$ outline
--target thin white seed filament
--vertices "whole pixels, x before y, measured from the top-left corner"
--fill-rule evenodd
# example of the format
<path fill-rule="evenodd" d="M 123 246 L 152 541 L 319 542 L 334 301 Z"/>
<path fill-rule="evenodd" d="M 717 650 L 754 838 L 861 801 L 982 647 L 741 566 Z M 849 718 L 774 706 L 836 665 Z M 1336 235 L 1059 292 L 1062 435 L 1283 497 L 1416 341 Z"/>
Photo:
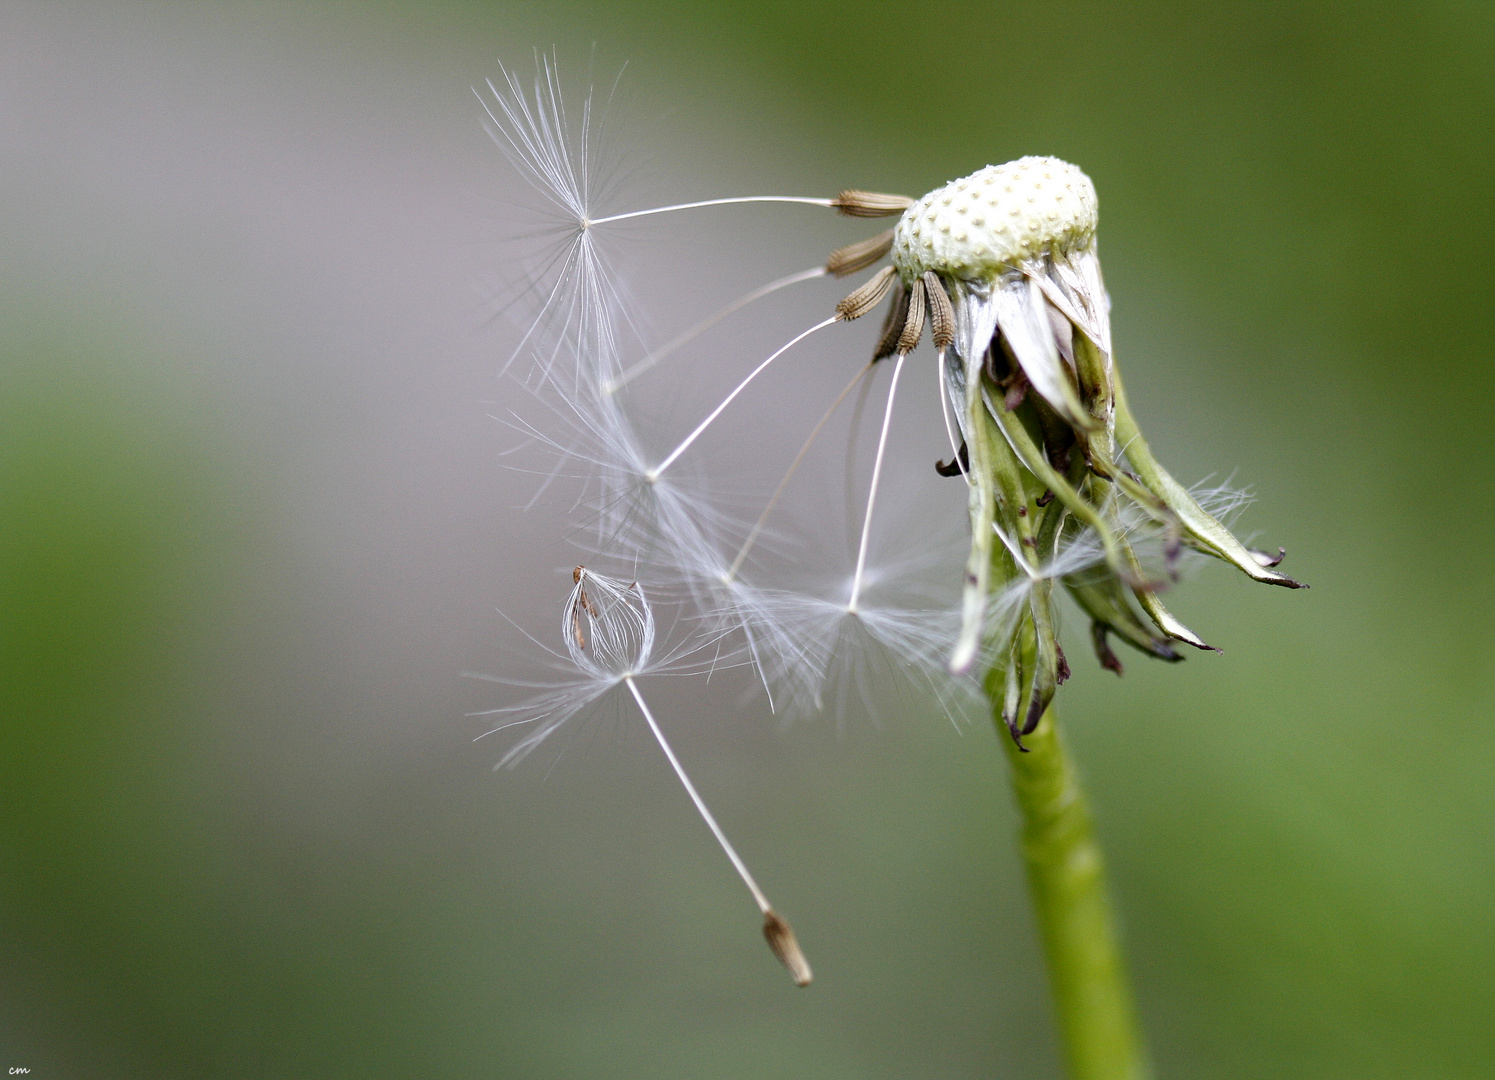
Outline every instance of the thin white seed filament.
<path fill-rule="evenodd" d="M 1028 577 L 1032 581 L 1037 582 L 1042 576 L 1037 568 L 1031 565 L 1029 557 L 1015 541 L 998 525 L 994 522 L 992 527 L 995 533 L 1012 555 L 1016 564 Z"/>
<path fill-rule="evenodd" d="M 754 880 L 743 861 L 733 847 L 690 780 L 666 739 L 634 680 L 632 676 L 625 676 L 624 680 L 641 710 L 654 736 L 699 813 L 711 831 L 738 874 L 752 895 L 761 912 L 768 914 L 772 909 L 765 895 Z"/>
<path fill-rule="evenodd" d="M 801 341 L 818 331 L 836 323 L 838 318 L 830 317 L 798 335 L 767 358 L 731 391 L 727 396 L 660 464 L 645 474 L 645 479 L 652 483 L 685 451 L 750 383 L 777 358 Z"/>
<path fill-rule="evenodd" d="M 683 210 L 734 204 L 761 203 L 789 203 L 811 205 L 829 208 L 835 205 L 834 200 L 819 198 L 780 196 L 760 196 L 724 198 L 677 204 L 629 212 L 596 219 L 585 219 L 583 223 L 585 227 L 600 225 L 628 219 Z"/>
<path fill-rule="evenodd" d="M 629 367 L 615 379 L 607 381 L 603 387 L 605 393 L 612 394 L 677 350 L 737 311 L 779 290 L 801 282 L 828 275 L 829 271 L 824 266 L 819 266 L 780 278 L 743 295 Z"/>
<path fill-rule="evenodd" d="M 579 239 L 573 241 L 569 246 L 555 281 L 538 312 L 505 363 L 503 368 L 507 369 L 521 354 L 530 340 L 545 322 L 557 297 L 562 295 L 564 289 L 572 280 L 584 256 L 581 252 L 581 243 Z"/>
<path fill-rule="evenodd" d="M 776 504 L 816 439 L 837 410 L 864 376 L 872 369 L 874 363 L 867 363 L 844 388 L 830 406 L 813 429 L 784 475 L 736 556 L 724 579 L 724 583 L 731 584 Z"/>
<path fill-rule="evenodd" d="M 938 353 L 936 368 L 938 395 L 941 404 L 943 419 L 952 452 L 952 457 L 962 476 L 970 484 L 965 464 L 961 459 L 950 408 L 945 380 L 945 349 L 941 348 Z"/>
<path fill-rule="evenodd" d="M 882 465 L 884 459 L 887 439 L 893 413 L 896 393 L 902 366 L 907 354 L 898 353 L 892 378 L 876 455 L 860 543 L 858 557 L 848 609 L 852 613 L 856 612 L 863 579 L 871 525 Z"/>
<path fill-rule="evenodd" d="M 568 213 L 579 215 L 586 204 L 587 129 L 590 125 L 590 99 L 584 112 L 582 173 L 579 178 L 565 149 L 565 111 L 553 70 L 547 58 L 543 65 L 543 82 L 536 78 L 533 109 L 520 81 L 505 69 L 504 74 L 509 93 L 501 92 L 491 79 L 485 81 L 506 121 L 501 121 L 475 87 L 474 91 L 493 125 L 489 130 L 504 151 L 534 186 Z"/>

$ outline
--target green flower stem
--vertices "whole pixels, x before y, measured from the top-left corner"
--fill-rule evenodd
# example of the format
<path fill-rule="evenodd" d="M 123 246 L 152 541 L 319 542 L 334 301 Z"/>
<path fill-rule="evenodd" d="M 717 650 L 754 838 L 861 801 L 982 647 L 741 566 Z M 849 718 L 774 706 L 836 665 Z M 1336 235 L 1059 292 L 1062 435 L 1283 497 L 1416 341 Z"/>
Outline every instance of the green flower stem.
<path fill-rule="evenodd" d="M 1050 710 L 1031 734 L 1024 737 L 1027 754 L 1015 747 L 998 712 L 995 725 L 1009 757 L 1014 792 L 1023 817 L 1023 851 L 1034 905 L 1046 955 L 1059 1026 L 1073 1080 L 1145 1080 L 1152 1075 L 1139 1031 L 1105 883 L 1104 865 L 1086 802 Z"/>

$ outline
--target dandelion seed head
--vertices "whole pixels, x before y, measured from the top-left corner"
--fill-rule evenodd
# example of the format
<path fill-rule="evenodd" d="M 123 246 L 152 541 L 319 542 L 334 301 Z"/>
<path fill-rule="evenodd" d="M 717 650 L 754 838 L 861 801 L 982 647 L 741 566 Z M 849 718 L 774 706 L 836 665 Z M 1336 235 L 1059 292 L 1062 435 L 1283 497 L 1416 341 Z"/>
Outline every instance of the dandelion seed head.
<path fill-rule="evenodd" d="M 1095 240 L 1098 217 L 1095 187 L 1081 169 L 1052 157 L 1025 157 L 957 179 L 917 199 L 847 188 L 833 199 L 781 195 L 724 197 L 600 215 L 592 206 L 589 106 L 569 124 L 550 63 L 542 59 L 533 91 L 507 76 L 489 112 L 497 138 L 567 226 L 562 252 L 551 262 L 535 327 L 521 342 L 567 430 L 535 437 L 586 474 L 587 549 L 671 585 L 701 633 L 742 645 L 778 712 L 822 711 L 832 691 L 853 686 L 868 703 L 867 658 L 945 696 L 979 695 L 983 671 L 1005 672 L 1002 711 L 1015 736 L 1034 725 L 1070 669 L 1058 641 L 1057 599 L 1068 594 L 1089 619 L 1101 665 L 1120 672 L 1106 634 L 1164 661 L 1180 659 L 1169 642 L 1208 647 L 1167 612 L 1157 596 L 1178 582 L 1191 552 L 1223 559 L 1260 581 L 1297 587 L 1274 569 L 1281 555 L 1244 547 L 1218 519 L 1238 508 L 1233 490 L 1189 493 L 1154 460 L 1126 405 L 1112 347 L 1109 311 Z M 647 347 L 637 321 L 643 314 L 597 246 L 615 223 L 747 203 L 796 203 L 832 208 L 851 218 L 898 218 L 895 229 L 838 247 L 818 266 L 777 277 L 659 346 Z M 907 478 L 889 450 L 900 381 L 928 323 L 934 341 L 952 465 L 937 470 L 966 486 L 970 550 L 962 576 L 953 558 L 940 560 L 945 596 L 920 596 L 909 567 L 885 559 L 887 530 L 920 521 L 926 549 L 934 548 L 923 517 L 890 514 L 889 501 Z M 722 416 L 762 407 L 760 375 L 800 363 L 804 340 L 881 308 L 892 300 L 870 363 L 848 383 L 811 430 L 771 496 L 735 519 L 727 486 L 743 483 L 774 432 L 765 424 L 725 463 L 716 444 L 742 420 Z M 860 525 L 853 573 L 800 582 L 804 544 L 779 542 L 793 506 L 779 500 L 825 424 L 859 384 L 864 395 L 878 382 L 888 387 L 874 455 L 852 459 L 862 493 L 846 510 Z M 640 436 L 634 422 L 676 427 L 676 408 L 642 421 L 650 394 L 676 395 L 683 375 L 658 366 L 679 348 L 739 309 L 800 281 L 871 271 L 825 318 L 740 367 L 723 350 L 708 379 L 731 378 L 733 387 L 663 446 Z M 572 663 L 596 685 L 626 681 L 649 665 L 655 627 L 641 588 L 631 582 L 580 570 L 562 622 Z M 834 509 L 822 493 L 801 537 L 825 537 Z"/>
<path fill-rule="evenodd" d="M 1029 156 L 1001 165 L 990 166 L 929 193 L 909 207 L 895 227 L 892 260 L 904 281 L 912 281 L 929 271 L 960 279 L 986 278 L 1052 252 L 1062 253 L 1090 246 L 1097 226 L 1097 201 L 1093 183 L 1080 169 L 1056 158 Z"/>

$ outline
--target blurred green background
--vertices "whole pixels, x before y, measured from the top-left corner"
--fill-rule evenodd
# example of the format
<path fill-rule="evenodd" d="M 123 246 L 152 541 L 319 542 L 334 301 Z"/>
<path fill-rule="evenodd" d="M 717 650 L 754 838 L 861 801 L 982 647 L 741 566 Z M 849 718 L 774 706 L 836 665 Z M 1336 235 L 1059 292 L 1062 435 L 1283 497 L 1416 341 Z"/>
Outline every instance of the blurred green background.
<path fill-rule="evenodd" d="M 917 194 L 988 163 L 1045 152 L 1079 163 L 1097 182 L 1115 333 L 1131 396 L 1158 452 L 1185 481 L 1233 472 L 1260 494 L 1246 518 L 1314 589 L 1286 595 L 1210 570 L 1170 603 L 1225 654 L 1166 668 L 1131 657 L 1122 683 L 1080 661 L 1060 707 L 1101 817 L 1144 1016 L 1162 1077 L 1447 1078 L 1495 1075 L 1495 690 L 1490 675 L 1494 485 L 1489 472 L 1495 143 L 1495 11 L 1489 4 L 810 4 L 5 4 L 0 55 L 0 1003 L 0 1065 L 42 1077 L 1058 1077 L 1058 1065 L 995 734 L 910 715 L 779 729 L 760 716 L 683 730 L 678 749 L 811 954 L 818 981 L 798 993 L 764 951 L 749 908 L 635 717 L 616 708 L 547 760 L 497 775 L 465 712 L 496 701 L 456 673 L 505 668 L 505 612 L 551 612 L 569 554 L 548 514 L 516 514 L 532 483 L 501 469 L 495 374 L 513 325 L 488 319 L 517 182 L 481 129 L 470 85 L 555 45 L 566 73 L 607 83 L 623 61 L 643 157 L 667 194 L 821 193 L 852 185 Z M 770 217 L 753 244 L 793 243 L 797 218 Z"/>

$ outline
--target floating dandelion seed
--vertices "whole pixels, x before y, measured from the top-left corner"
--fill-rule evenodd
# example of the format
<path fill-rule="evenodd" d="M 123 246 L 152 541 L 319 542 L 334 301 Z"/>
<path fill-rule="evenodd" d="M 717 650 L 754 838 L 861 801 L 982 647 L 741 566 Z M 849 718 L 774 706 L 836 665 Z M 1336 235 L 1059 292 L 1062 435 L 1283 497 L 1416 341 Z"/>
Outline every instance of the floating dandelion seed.
<path fill-rule="evenodd" d="M 669 763 L 701 817 L 752 896 L 764 918 L 763 933 L 772 951 L 801 988 L 812 981 L 811 969 L 788 922 L 775 911 L 685 771 L 637 683 L 639 678 L 668 671 L 681 674 L 681 659 L 713 643 L 699 639 L 660 654 L 654 610 L 638 581 L 624 582 L 577 565 L 573 572 L 573 586 L 562 608 L 561 633 L 568 659 L 581 678 L 540 687 L 543 692 L 524 704 L 473 715 L 509 714 L 515 717 L 484 735 L 527 724 L 539 725 L 501 759 L 496 767 L 513 764 L 559 726 L 620 685 L 626 687 Z M 711 667 L 721 666 L 720 655 L 708 662 Z M 513 683 L 500 677 L 491 681 Z"/>

